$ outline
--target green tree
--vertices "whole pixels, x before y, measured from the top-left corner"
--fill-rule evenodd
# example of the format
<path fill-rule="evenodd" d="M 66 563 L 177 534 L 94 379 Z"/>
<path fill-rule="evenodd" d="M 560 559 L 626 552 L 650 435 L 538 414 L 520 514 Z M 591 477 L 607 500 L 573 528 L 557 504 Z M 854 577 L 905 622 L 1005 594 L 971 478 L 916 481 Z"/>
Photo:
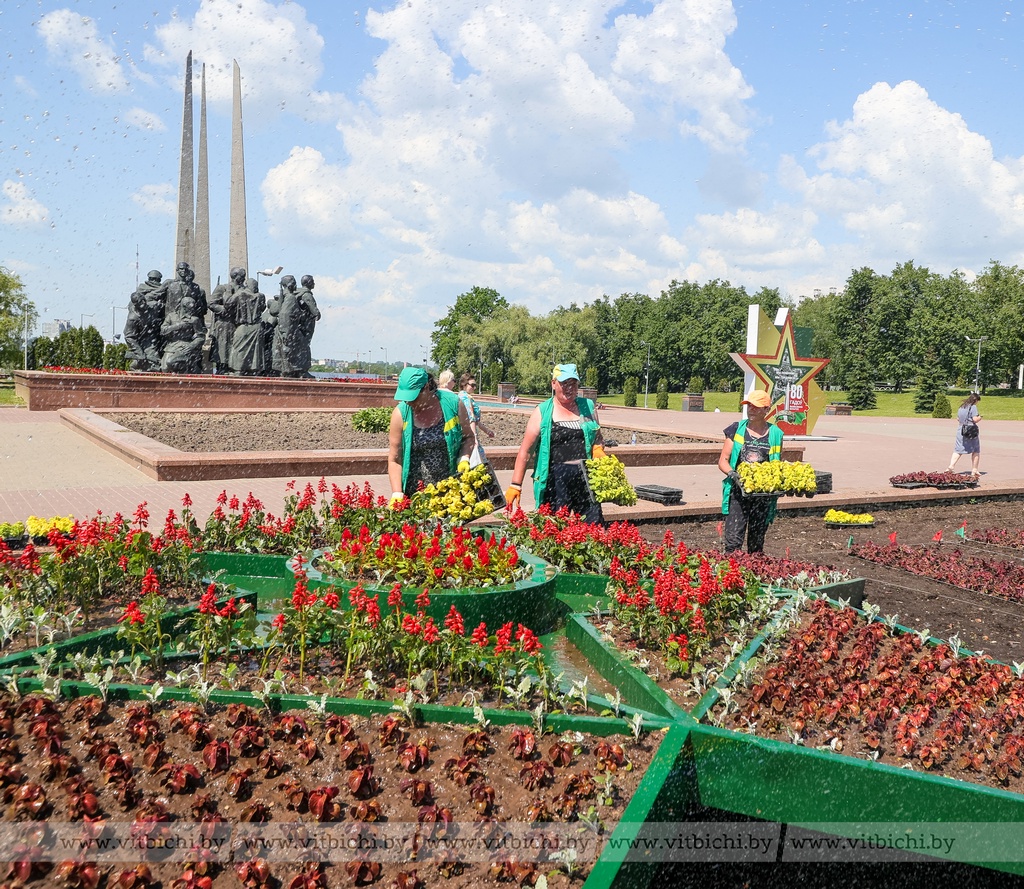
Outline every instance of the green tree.
<path fill-rule="evenodd" d="M 435 323 L 434 330 L 431 335 L 431 358 L 440 367 L 460 367 L 460 359 L 465 353 L 468 347 L 464 340 L 464 335 L 467 325 L 471 325 L 491 316 L 498 310 L 508 308 L 508 303 L 498 292 L 490 288 L 474 286 L 470 291 L 459 295 L 444 317 Z"/>
<path fill-rule="evenodd" d="M 914 409 L 916 413 L 928 413 L 934 410 L 937 394 L 945 391 L 946 386 L 937 360 L 934 353 L 929 353 L 924 366 L 917 372 L 917 387 L 914 398 Z"/>
<path fill-rule="evenodd" d="M 0 265 L 0 368 L 14 369 L 23 367 L 25 359 L 25 342 L 26 330 L 30 331 L 34 328 L 37 316 L 34 304 L 27 298 L 22 281 L 16 274 Z"/>
<path fill-rule="evenodd" d="M 79 330 L 80 337 L 79 344 L 79 356 L 80 360 L 77 366 L 85 368 L 103 368 L 104 341 L 102 335 L 97 328 L 91 325 L 83 330 Z"/>
<path fill-rule="evenodd" d="M 111 344 L 105 344 L 103 349 L 102 366 L 104 369 L 127 370 L 129 362 L 127 355 L 128 348 L 126 344 L 122 343 L 115 343 Z"/>
<path fill-rule="evenodd" d="M 665 376 L 658 380 L 656 403 L 656 408 L 660 410 L 664 410 L 668 408 L 668 380 Z"/>
<path fill-rule="evenodd" d="M 993 261 L 974 282 L 974 300 L 967 313 L 961 316 L 958 370 L 964 377 L 973 381 L 978 357 L 977 344 L 969 344 L 965 337 L 990 337 L 983 345 L 981 358 L 983 391 L 985 382 L 1008 382 L 1016 388 L 1018 366 L 1024 362 L 1024 271 L 1016 266 L 1006 266 Z"/>
<path fill-rule="evenodd" d="M 932 413 L 933 418 L 947 419 L 952 417 L 950 402 L 946 394 L 940 392 L 936 394 L 933 406 Z"/>
<path fill-rule="evenodd" d="M 624 406 L 629 407 L 637 407 L 638 378 L 631 376 L 625 379 L 623 388 L 624 398 Z"/>
<path fill-rule="evenodd" d="M 54 342 L 51 338 L 43 336 L 38 336 L 30 343 L 29 358 L 29 363 L 30 369 L 41 369 L 47 366 L 53 365 L 55 360 L 55 351 Z"/>
<path fill-rule="evenodd" d="M 598 388 L 598 370 L 596 366 L 591 365 L 587 369 L 584 375 L 585 385 L 587 388 L 596 389 Z"/>
<path fill-rule="evenodd" d="M 878 406 L 873 385 L 871 368 L 866 357 L 856 355 L 847 373 L 847 388 L 849 401 L 856 410 L 871 410 Z"/>

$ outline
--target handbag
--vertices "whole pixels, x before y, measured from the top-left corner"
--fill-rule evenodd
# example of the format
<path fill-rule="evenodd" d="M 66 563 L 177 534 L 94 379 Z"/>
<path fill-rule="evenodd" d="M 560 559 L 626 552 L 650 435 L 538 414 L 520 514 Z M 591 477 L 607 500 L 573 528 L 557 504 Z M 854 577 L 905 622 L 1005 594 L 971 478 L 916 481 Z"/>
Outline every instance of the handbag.
<path fill-rule="evenodd" d="M 979 427 L 974 423 L 963 424 L 961 428 L 961 435 L 964 440 L 975 439 L 979 437 Z"/>

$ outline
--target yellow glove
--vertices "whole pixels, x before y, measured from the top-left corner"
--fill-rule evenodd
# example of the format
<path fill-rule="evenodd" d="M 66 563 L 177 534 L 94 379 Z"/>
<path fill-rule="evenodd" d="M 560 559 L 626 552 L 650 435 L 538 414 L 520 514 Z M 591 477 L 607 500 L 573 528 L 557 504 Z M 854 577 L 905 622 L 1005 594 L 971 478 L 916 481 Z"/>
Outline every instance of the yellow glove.
<path fill-rule="evenodd" d="M 459 462 L 457 468 L 457 473 L 462 474 L 468 471 L 470 467 L 470 462 L 468 457 L 462 457 Z"/>
<path fill-rule="evenodd" d="M 389 508 L 394 509 L 400 509 L 407 498 L 403 492 L 396 492 L 391 495 L 389 502 Z"/>
<path fill-rule="evenodd" d="M 509 487 L 505 493 L 505 497 L 508 509 L 513 510 L 520 505 L 521 493 L 521 485 L 517 485 L 513 483 Z"/>
<path fill-rule="evenodd" d="M 592 451 L 592 459 L 596 460 L 603 458 L 607 456 L 603 446 L 598 444 L 593 446 Z"/>

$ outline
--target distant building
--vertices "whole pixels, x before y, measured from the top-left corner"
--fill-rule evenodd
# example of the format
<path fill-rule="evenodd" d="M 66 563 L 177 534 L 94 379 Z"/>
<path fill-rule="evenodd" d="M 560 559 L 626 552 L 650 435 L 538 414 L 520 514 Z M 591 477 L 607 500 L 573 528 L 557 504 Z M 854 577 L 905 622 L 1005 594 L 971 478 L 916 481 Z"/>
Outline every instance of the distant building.
<path fill-rule="evenodd" d="M 54 339 L 62 333 L 72 328 L 72 323 L 70 320 L 57 319 L 45 322 L 41 326 L 42 335 L 50 339 Z"/>

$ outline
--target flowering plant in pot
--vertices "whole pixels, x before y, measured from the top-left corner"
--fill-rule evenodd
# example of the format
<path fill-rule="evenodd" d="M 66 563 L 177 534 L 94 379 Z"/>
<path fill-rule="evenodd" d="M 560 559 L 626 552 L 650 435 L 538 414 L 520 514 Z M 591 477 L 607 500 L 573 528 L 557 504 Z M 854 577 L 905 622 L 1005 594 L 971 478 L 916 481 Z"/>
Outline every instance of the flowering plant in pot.
<path fill-rule="evenodd" d="M 492 587 L 512 584 L 528 575 L 532 568 L 521 561 L 515 545 L 506 538 L 490 534 L 475 535 L 461 526 L 449 529 L 439 522 L 428 532 L 411 523 L 404 524 L 399 531 L 381 533 L 375 536 L 366 524 L 356 534 L 345 528 L 337 548 L 323 554 L 318 566 L 324 573 L 341 579 L 379 585 L 396 582 L 407 585 L 423 585 L 452 589 Z"/>

